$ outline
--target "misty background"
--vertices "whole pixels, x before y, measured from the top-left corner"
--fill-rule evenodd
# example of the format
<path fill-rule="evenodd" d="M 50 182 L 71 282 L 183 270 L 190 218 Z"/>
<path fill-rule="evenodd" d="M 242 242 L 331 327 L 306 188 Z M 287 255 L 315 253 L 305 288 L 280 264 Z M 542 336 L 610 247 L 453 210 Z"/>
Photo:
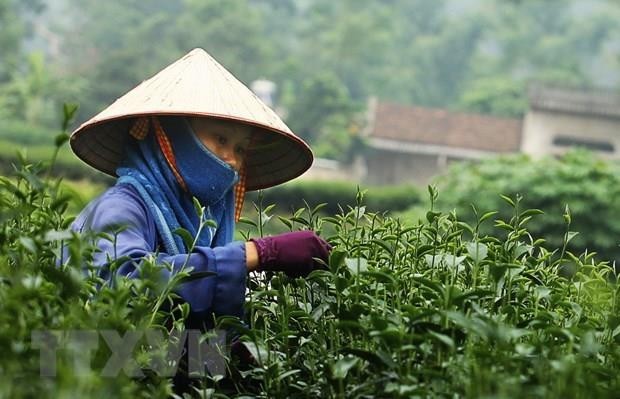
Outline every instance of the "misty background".
<path fill-rule="evenodd" d="M 156 0 L 148 1 L 0 0 L 0 117 L 4 125 L 20 131 L 58 128 L 62 102 L 80 103 L 78 123 L 95 114 L 119 96 L 193 48 L 202 46 L 246 85 L 263 78 L 276 84 L 272 102 L 295 132 L 310 142 L 318 156 L 342 160 L 362 126 L 360 116 L 370 96 L 403 104 L 412 104 L 502 116 L 520 116 L 526 111 L 526 87 L 533 81 L 576 87 L 601 87 L 617 90 L 620 80 L 620 2 L 608 0 L 515 1 L 503 0 L 340 0 L 232 0 L 228 1 Z"/>

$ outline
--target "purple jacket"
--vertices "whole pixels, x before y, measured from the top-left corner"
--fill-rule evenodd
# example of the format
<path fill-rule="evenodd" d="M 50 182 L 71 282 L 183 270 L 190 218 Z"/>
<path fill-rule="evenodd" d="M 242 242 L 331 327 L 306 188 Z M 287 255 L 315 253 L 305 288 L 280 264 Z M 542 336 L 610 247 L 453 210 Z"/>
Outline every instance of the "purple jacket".
<path fill-rule="evenodd" d="M 78 216 L 71 226 L 74 231 L 82 232 L 87 230 L 98 231 L 110 230 L 110 226 L 124 225 L 128 226 L 116 236 L 116 249 L 113 242 L 103 238 L 99 239 L 97 246 L 102 251 L 94 253 L 94 264 L 100 268 L 100 276 L 109 280 L 108 259 L 126 256 L 132 259 L 123 263 L 117 270 L 117 274 L 131 278 L 139 278 L 139 263 L 141 258 L 149 254 L 153 254 L 159 249 L 156 225 L 144 202 L 132 186 L 122 184 L 111 187 L 98 198 L 89 204 Z M 173 267 L 173 273 L 179 270 L 189 257 L 187 267 L 192 266 L 194 271 L 201 272 L 207 271 L 216 273 L 216 275 L 199 279 L 179 285 L 177 293 L 190 304 L 192 312 L 214 312 L 216 316 L 225 315 L 242 316 L 246 282 L 246 267 L 245 244 L 241 242 L 234 242 L 227 245 L 213 248 L 207 247 L 195 247 L 191 254 L 170 255 L 159 251 L 156 259 L 161 262 L 169 262 Z M 171 272 L 163 270 L 164 278 L 170 278 Z"/>

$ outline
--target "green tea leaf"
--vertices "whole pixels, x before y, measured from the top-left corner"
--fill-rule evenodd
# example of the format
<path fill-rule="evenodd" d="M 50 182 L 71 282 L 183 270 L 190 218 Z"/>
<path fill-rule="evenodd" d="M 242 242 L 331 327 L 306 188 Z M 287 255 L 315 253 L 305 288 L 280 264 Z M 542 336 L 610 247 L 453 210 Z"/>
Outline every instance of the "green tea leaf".
<path fill-rule="evenodd" d="M 181 237 L 185 245 L 188 250 L 192 248 L 194 244 L 194 239 L 190 232 L 187 230 L 183 228 L 178 228 L 173 231 L 173 233 Z"/>
<path fill-rule="evenodd" d="M 366 259 L 362 258 L 345 258 L 345 263 L 351 272 L 355 274 L 369 270 L 368 269 L 368 262 Z"/>
<path fill-rule="evenodd" d="M 488 252 L 488 247 L 484 244 L 479 242 L 475 243 L 476 242 L 471 242 L 466 244 L 468 254 L 476 264 L 482 261 L 487 258 Z"/>
<path fill-rule="evenodd" d="M 332 375 L 333 379 L 345 379 L 348 373 L 354 366 L 358 364 L 359 360 L 358 358 L 351 356 L 347 356 L 341 359 L 340 359 L 331 367 Z"/>

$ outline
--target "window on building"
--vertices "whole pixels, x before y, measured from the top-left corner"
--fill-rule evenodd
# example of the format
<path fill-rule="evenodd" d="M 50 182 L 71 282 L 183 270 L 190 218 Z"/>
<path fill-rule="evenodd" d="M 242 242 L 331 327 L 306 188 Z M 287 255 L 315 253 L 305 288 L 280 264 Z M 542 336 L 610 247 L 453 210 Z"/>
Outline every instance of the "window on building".
<path fill-rule="evenodd" d="M 603 152 L 612 153 L 615 151 L 614 145 L 610 142 L 604 141 L 593 140 L 585 138 L 579 138 L 564 136 L 556 136 L 553 140 L 553 145 L 560 147 L 582 147 L 591 150 Z"/>

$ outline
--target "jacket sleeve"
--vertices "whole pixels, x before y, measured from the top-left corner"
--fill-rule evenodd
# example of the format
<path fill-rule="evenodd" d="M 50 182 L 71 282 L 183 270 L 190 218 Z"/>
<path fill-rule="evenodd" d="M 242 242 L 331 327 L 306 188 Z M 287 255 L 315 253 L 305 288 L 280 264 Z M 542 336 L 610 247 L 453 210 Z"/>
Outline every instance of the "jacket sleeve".
<path fill-rule="evenodd" d="M 140 262 L 145 256 L 154 255 L 158 263 L 169 263 L 172 267 L 172 272 L 162 268 L 162 278 L 168 279 L 184 267 L 192 267 L 194 272 L 213 272 L 217 274 L 181 284 L 177 289 L 178 294 L 189 303 L 193 312 L 204 312 L 213 311 L 217 316 L 224 315 L 242 316 L 245 295 L 246 269 L 245 245 L 241 242 L 234 242 L 227 245 L 213 248 L 197 246 L 191 254 L 172 255 L 155 251 L 157 239 L 154 223 L 141 203 L 125 193 L 118 193 L 106 197 L 87 212 L 78 228 L 109 233 L 112 239 L 102 238 L 98 239 L 97 246 L 99 250 L 94 256 L 94 264 L 100 268 L 100 276 L 110 279 L 108 266 L 111 260 L 128 257 L 116 270 L 116 274 L 133 278 L 140 278 Z M 114 236 L 110 231 L 117 231 Z"/>

